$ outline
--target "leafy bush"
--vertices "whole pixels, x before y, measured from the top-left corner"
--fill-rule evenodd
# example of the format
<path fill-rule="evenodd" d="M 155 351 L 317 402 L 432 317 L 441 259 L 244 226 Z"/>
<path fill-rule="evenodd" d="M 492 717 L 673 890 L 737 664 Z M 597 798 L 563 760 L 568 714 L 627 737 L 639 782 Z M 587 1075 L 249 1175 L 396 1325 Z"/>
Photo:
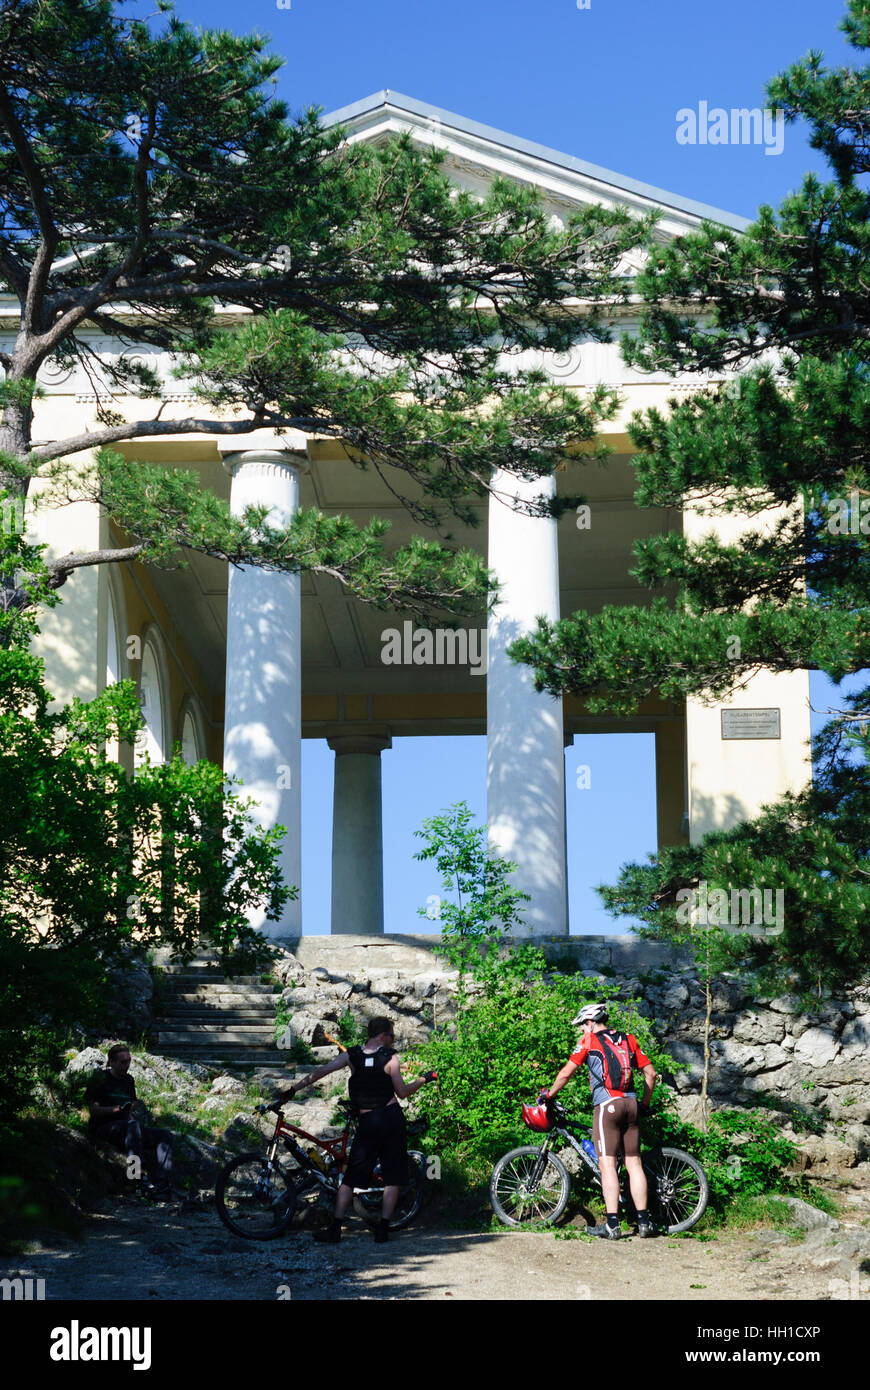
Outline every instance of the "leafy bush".
<path fill-rule="evenodd" d="M 348 1008 L 338 1021 L 336 1032 L 337 1039 L 346 1048 L 361 1045 L 367 1040 L 367 1030 L 362 1021 L 356 1019 L 352 1011 Z"/>
<path fill-rule="evenodd" d="M 706 1171 L 710 1187 L 710 1209 L 722 1212 L 737 1196 L 765 1196 L 777 1192 L 798 1191 L 802 1183 L 786 1171 L 793 1166 L 796 1156 L 795 1146 L 771 1126 L 769 1118 L 760 1110 L 721 1109 L 712 1112 L 706 1133 L 678 1119 L 672 1110 L 655 1113 L 644 1126 L 644 1144 L 660 1143 L 684 1149 L 696 1157 Z"/>
<path fill-rule="evenodd" d="M 416 1055 L 422 1066 L 439 1071 L 439 1086 L 419 1092 L 418 1109 L 429 1121 L 428 1149 L 454 1170 L 465 1174 L 466 1188 L 484 1181 L 493 1162 L 509 1148 L 536 1142 L 537 1136 L 522 1123 L 520 1106 L 550 1084 L 577 1044 L 577 1033 L 570 1020 L 586 1003 L 607 1001 L 609 1021 L 615 1028 L 633 1033 L 659 1074 L 678 1069 L 656 1037 L 652 1023 L 638 1013 L 635 1002 L 620 1000 L 617 982 L 549 968 L 542 952 L 531 943 L 498 941 L 499 923 L 516 911 L 518 902 L 506 880 L 514 865 L 504 862 L 494 869 L 480 830 L 474 829 L 464 804 L 424 823 L 428 849 L 419 857 L 436 859 L 448 892 L 452 881 L 461 907 L 441 912 L 444 934 L 441 953 L 474 982 L 460 989 L 456 1020 L 436 1031 Z M 681 1148 L 696 1156 L 709 1175 L 711 1211 L 721 1213 L 738 1194 L 745 1198 L 801 1188 L 785 1171 L 795 1160 L 795 1147 L 778 1133 L 761 1111 L 715 1111 L 705 1133 L 678 1119 L 670 1090 L 659 1083 L 654 1094 L 651 1115 L 643 1124 L 644 1148 L 662 1144 Z M 559 1094 L 571 1121 L 578 1126 L 591 1126 L 593 1105 L 585 1068 Z"/>
<path fill-rule="evenodd" d="M 422 829 L 414 832 L 426 845 L 414 857 L 422 861 L 434 861 L 441 877 L 442 892 L 453 895 L 456 901 L 438 899 L 437 915 L 442 933 L 441 953 L 453 968 L 478 974 L 491 954 L 492 939 L 517 927 L 521 922 L 521 904 L 530 896 L 507 881 L 515 865 L 510 861 L 500 859 L 487 845 L 487 826 L 472 826 L 472 813 L 465 802 L 458 802 L 437 816 L 424 820 Z M 420 907 L 419 915 L 429 917 L 429 908 Z"/>
<path fill-rule="evenodd" d="M 264 832 L 250 824 L 250 804 L 228 793 L 223 771 L 204 761 L 189 766 L 177 755 L 157 767 L 143 761 L 132 778 L 106 751 L 135 740 L 143 721 L 133 681 L 112 685 L 88 703 L 75 699 L 65 708 L 54 709 L 41 662 L 31 648 L 38 629 L 34 612 L 0 608 L 0 945 L 0 1117 L 15 1113 L 32 1089 L 34 1073 L 51 1061 L 71 1028 L 103 1027 L 108 971 L 129 957 L 129 946 L 170 945 L 179 958 L 189 959 L 205 936 L 226 965 L 272 954 L 248 922 L 248 908 L 262 904 L 273 920 L 296 889 L 283 885 L 277 860 L 281 830 Z M 0 586 L 14 587 L 26 573 L 28 590 L 40 603 L 56 601 L 40 551 L 17 532 L 0 530 Z"/>
<path fill-rule="evenodd" d="M 492 1161 L 509 1147 L 534 1141 L 534 1137 L 521 1120 L 520 1103 L 534 1099 L 542 1087 L 549 1085 L 576 1045 L 577 1033 L 570 1020 L 584 1004 L 608 998 L 612 1024 L 636 1035 L 658 1071 L 670 1063 L 645 1019 L 639 1016 L 633 1004 L 616 1001 L 617 986 L 581 975 L 546 975 L 543 954 L 527 946 L 516 951 L 528 968 L 525 979 L 516 977 L 516 959 L 498 962 L 479 997 L 473 999 L 457 1016 L 454 1032 L 437 1031 L 419 1054 L 424 1065 L 439 1070 L 439 1086 L 420 1092 L 420 1109 L 430 1121 L 429 1147 L 443 1156 Z M 585 1071 L 559 1095 L 574 1120 L 588 1126 L 592 1121 L 591 1095 Z"/>

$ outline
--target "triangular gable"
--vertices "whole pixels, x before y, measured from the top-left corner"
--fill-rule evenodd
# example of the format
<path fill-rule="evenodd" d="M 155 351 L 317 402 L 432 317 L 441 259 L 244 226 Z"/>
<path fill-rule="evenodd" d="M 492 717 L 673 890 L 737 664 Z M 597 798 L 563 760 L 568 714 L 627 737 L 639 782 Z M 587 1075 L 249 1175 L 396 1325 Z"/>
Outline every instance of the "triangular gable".
<path fill-rule="evenodd" d="M 496 175 L 534 184 L 555 216 L 589 202 L 626 208 L 638 215 L 654 211 L 659 215 L 659 235 L 663 241 L 696 229 L 704 219 L 739 231 L 751 225 L 746 218 L 655 187 L 390 90 L 384 90 L 321 117 L 324 125 L 344 125 L 349 141 L 381 141 L 400 133 L 409 133 L 415 141 L 445 149 L 448 176 L 469 187 L 481 189 Z"/>

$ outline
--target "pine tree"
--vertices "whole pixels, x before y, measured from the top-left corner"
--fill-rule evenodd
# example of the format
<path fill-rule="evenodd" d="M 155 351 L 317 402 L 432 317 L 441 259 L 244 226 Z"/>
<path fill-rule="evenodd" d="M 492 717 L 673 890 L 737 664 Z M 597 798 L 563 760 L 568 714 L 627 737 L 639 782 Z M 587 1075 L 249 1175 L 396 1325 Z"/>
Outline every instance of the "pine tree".
<path fill-rule="evenodd" d="M 633 711 L 645 696 L 723 695 L 761 666 L 777 671 L 820 669 L 836 680 L 870 665 L 870 274 L 870 192 L 863 185 L 870 166 L 870 69 L 825 71 L 820 54 L 812 53 L 769 84 L 769 100 L 791 120 L 809 121 L 812 146 L 824 152 L 833 169 L 829 182 L 809 175 L 777 211 L 765 206 L 743 234 L 709 224 L 652 252 L 635 285 L 645 304 L 638 336 L 622 338 L 625 360 L 641 369 L 708 373 L 732 378 L 634 417 L 629 431 L 638 449 L 636 502 L 643 507 L 693 507 L 711 514 L 741 513 L 758 521 L 733 543 L 709 534 L 691 541 L 678 531 L 637 542 L 633 575 L 656 593 L 648 607 L 605 608 L 598 616 L 579 613 L 559 623 L 542 623 L 532 636 L 514 644 L 513 653 L 534 668 L 537 688 L 583 695 L 592 710 Z M 851 0 L 843 27 L 856 50 L 870 48 L 870 8 L 865 0 Z"/>
<path fill-rule="evenodd" d="M 482 199 L 449 183 L 439 153 L 399 139 L 377 148 L 348 142 L 309 112 L 291 119 L 272 91 L 280 61 L 260 37 L 193 31 L 160 0 L 164 18 L 127 19 L 120 0 L 4 0 L 0 7 L 0 275 L 20 306 L 21 331 L 0 361 L 7 375 L 0 396 L 0 486 L 21 498 L 37 470 L 54 474 L 54 500 L 83 495 L 101 503 L 131 538 L 127 546 L 55 559 L 49 568 L 56 587 L 78 566 L 136 559 L 172 565 L 189 549 L 237 564 L 330 574 L 361 600 L 420 614 L 481 612 L 488 592 L 482 557 L 444 545 L 446 518 L 474 519 L 471 502 L 486 494 L 493 467 L 532 477 L 549 475 L 571 442 L 593 439 L 597 424 L 615 411 L 615 394 L 603 388 L 578 397 L 537 371 L 513 371 L 509 356 L 525 349 L 563 350 L 573 337 L 573 320 L 556 308 L 569 295 L 588 301 L 590 335 L 607 336 L 595 302 L 625 296 L 618 263 L 645 231 L 629 214 L 590 206 L 555 230 L 534 191 L 498 179 Z M 294 428 L 342 440 L 354 464 L 375 469 L 421 524 L 441 530 L 389 554 L 381 518 L 360 529 L 346 519 L 302 511 L 287 532 L 270 530 L 254 509 L 236 521 L 194 474 L 131 463 L 111 448 L 119 442 L 188 433 L 239 435 L 261 427 Z M 33 439 L 39 368 L 76 366 L 88 372 L 101 399 L 91 428 L 65 439 Z M 178 375 L 191 382 L 204 411 L 178 420 L 166 408 L 167 386 L 140 353 L 144 347 L 172 353 Z M 81 472 L 81 452 L 97 449 L 100 466 Z M 95 345 L 95 332 L 119 347 L 110 355 Z"/>
<path fill-rule="evenodd" d="M 662 848 L 645 863 L 624 865 L 616 883 L 596 890 L 612 914 L 641 920 L 641 934 L 690 947 L 707 977 L 730 967 L 754 976 L 761 991 L 799 993 L 810 1003 L 828 991 L 854 983 L 870 968 L 870 777 L 867 772 L 870 755 L 870 691 L 847 698 L 843 716 L 832 720 L 815 740 L 816 777 L 812 786 L 764 809 L 760 815 L 729 830 L 709 833 L 698 844 Z"/>
<path fill-rule="evenodd" d="M 790 121 L 807 120 L 812 147 L 823 152 L 832 169 L 828 182 L 809 175 L 777 211 L 762 206 L 755 222 L 741 235 L 712 225 L 652 251 L 636 286 L 645 303 L 639 335 L 622 339 L 625 360 L 644 369 L 703 372 L 730 379 L 633 418 L 638 505 L 681 508 L 687 501 L 710 514 L 744 513 L 754 521 L 737 541 L 727 543 L 711 534 L 689 541 L 679 531 L 638 542 L 634 575 L 656 593 L 648 607 L 610 609 L 546 624 L 511 650 L 534 668 L 536 688 L 583 695 L 590 709 L 630 713 L 646 695 L 722 697 L 758 669 L 820 669 L 836 680 L 870 666 L 870 196 L 870 67 L 827 71 L 821 54 L 811 53 L 768 84 L 769 99 Z M 697 845 L 662 849 L 645 864 L 626 864 L 616 884 L 598 889 L 611 911 L 641 919 L 647 932 L 691 945 L 706 972 L 730 965 L 754 970 L 769 988 L 796 988 L 810 995 L 853 980 L 870 966 L 870 774 L 870 690 L 848 697 L 815 744 L 816 784 L 731 830 L 709 834 Z M 687 894 L 726 895 L 749 885 L 783 895 L 782 921 L 748 926 L 742 919 L 686 916 Z M 851 0 L 841 26 L 859 54 L 870 48 L 870 3 Z"/>

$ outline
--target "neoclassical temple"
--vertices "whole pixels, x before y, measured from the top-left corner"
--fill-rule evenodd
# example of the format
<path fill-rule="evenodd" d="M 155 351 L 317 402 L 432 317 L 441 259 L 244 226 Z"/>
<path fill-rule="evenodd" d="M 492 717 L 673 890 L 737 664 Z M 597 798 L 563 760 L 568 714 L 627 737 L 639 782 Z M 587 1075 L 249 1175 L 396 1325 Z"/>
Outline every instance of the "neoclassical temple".
<path fill-rule="evenodd" d="M 569 386 L 618 386 L 624 404 L 604 432 L 613 451 L 605 467 L 567 459 L 550 486 L 589 499 L 588 525 L 570 512 L 559 520 L 529 518 L 503 500 L 481 501 L 478 529 L 454 528 L 456 543 L 483 548 L 503 587 L 485 639 L 472 628 L 428 652 L 402 622 L 347 598 L 333 580 L 237 570 L 196 555 L 185 570 L 167 571 L 136 564 L 81 569 L 66 583 L 60 608 L 46 615 L 40 640 L 50 686 L 59 699 L 88 698 L 114 680 L 132 676 L 140 686 L 146 729 L 137 756 L 166 757 L 177 742 L 188 758 L 208 757 L 242 778 L 263 825 L 284 824 L 283 871 L 302 890 L 280 923 L 265 927 L 275 937 L 327 931 L 327 923 L 307 920 L 301 869 L 301 739 L 326 739 L 335 759 L 331 931 L 363 935 L 384 932 L 381 756 L 395 738 L 486 734 L 488 819 L 493 845 L 518 863 L 516 882 L 529 893 L 528 930 L 548 935 L 568 932 L 564 748 L 579 732 L 652 732 L 655 737 L 658 844 L 680 844 L 744 819 L 809 778 L 809 675 L 760 673 L 721 706 L 650 698 L 633 719 L 591 716 L 580 699 L 557 700 L 532 690 L 529 670 L 510 663 L 505 646 L 537 619 L 648 599 L 629 571 L 634 539 L 679 528 L 694 537 L 713 525 L 688 507 L 680 513 L 637 509 L 626 422 L 634 412 L 698 383 L 636 373 L 622 364 L 617 345 L 585 342 L 579 332 L 574 350 L 539 362 Z M 589 202 L 659 213 L 663 239 L 696 229 L 704 218 L 741 230 L 744 220 L 386 90 L 329 116 L 346 127 L 348 140 L 378 142 L 400 131 L 444 149 L 449 177 L 475 190 L 499 174 L 537 187 L 556 219 Z M 202 483 L 239 510 L 249 503 L 268 504 L 274 519 L 290 517 L 299 506 L 348 515 L 358 524 L 385 515 L 397 544 L 409 539 L 414 525 L 373 471 L 359 471 L 335 441 L 262 431 L 245 437 L 181 435 L 121 445 L 130 458 L 198 471 Z M 76 434 L 94 418 L 94 384 L 75 372 L 45 372 L 34 435 L 44 439 Z M 40 512 L 32 523 L 56 554 L 114 543 L 111 522 L 91 505 Z M 167 377 L 165 418 L 187 413 L 188 392 L 167 374 L 171 363 L 155 350 L 148 360 Z M 502 496 L 522 498 L 524 487 L 509 478 L 497 480 Z M 16 331 L 12 300 L 0 306 L 5 334 Z M 101 338 L 101 354 L 121 347 Z M 617 327 L 631 331 L 631 311 Z"/>

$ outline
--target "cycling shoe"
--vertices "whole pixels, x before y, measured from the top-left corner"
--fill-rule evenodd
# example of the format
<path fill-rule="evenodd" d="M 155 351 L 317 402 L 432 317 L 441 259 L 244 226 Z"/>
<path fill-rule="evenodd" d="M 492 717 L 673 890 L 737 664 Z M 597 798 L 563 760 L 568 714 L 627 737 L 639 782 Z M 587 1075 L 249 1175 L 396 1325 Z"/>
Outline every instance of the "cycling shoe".
<path fill-rule="evenodd" d="M 606 1224 L 592 1227 L 587 1225 L 586 1232 L 587 1235 L 611 1239 L 613 1240 L 622 1238 L 622 1234 L 618 1227 L 613 1228 Z"/>

